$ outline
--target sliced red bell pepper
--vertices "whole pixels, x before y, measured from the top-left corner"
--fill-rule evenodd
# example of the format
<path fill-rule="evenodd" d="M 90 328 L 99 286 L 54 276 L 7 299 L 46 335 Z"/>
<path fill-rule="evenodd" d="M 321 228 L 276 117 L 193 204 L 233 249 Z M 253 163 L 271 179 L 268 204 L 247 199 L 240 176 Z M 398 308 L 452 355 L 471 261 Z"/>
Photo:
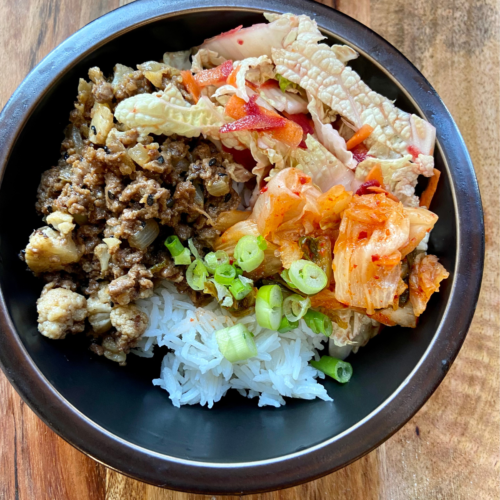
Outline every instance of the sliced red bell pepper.
<path fill-rule="evenodd" d="M 211 69 L 204 70 L 198 73 L 193 77 L 199 87 L 204 87 L 210 85 L 217 85 L 225 82 L 233 70 L 233 64 L 231 60 L 229 60 L 216 67 Z"/>

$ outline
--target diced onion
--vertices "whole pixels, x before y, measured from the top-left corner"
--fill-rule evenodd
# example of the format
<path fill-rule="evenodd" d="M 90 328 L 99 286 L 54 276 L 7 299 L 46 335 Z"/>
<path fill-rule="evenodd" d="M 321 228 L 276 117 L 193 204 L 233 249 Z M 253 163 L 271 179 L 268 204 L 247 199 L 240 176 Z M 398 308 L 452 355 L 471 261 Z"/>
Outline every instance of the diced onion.
<path fill-rule="evenodd" d="M 324 271 L 317 265 L 309 261 L 301 259 L 292 263 L 288 275 L 292 283 L 302 292 L 309 295 L 316 294 L 326 287 L 328 280 Z"/>
<path fill-rule="evenodd" d="M 328 356 L 322 356 L 319 361 L 311 361 L 310 365 L 341 383 L 346 383 L 351 379 L 353 372 L 352 366 L 350 363 Z"/>
<path fill-rule="evenodd" d="M 300 320 L 307 312 L 311 305 L 309 297 L 305 298 L 297 294 L 293 294 L 285 299 L 283 303 L 283 311 L 286 318 L 291 322 L 296 322 Z"/>
<path fill-rule="evenodd" d="M 233 363 L 246 360 L 257 355 L 257 349 L 253 335 L 243 324 L 237 324 L 237 325 L 219 330 L 215 332 L 215 335 L 220 352 L 229 362 Z"/>
<path fill-rule="evenodd" d="M 234 256 L 239 267 L 246 272 L 250 272 L 256 269 L 264 261 L 264 251 L 260 248 L 258 239 L 254 236 L 246 235 L 239 240 L 234 250 Z"/>
<path fill-rule="evenodd" d="M 144 250 L 156 239 L 159 234 L 160 230 L 157 222 L 153 219 L 148 219 L 144 227 L 138 231 L 128 239 L 130 246 L 136 248 L 140 250 Z"/>
<path fill-rule="evenodd" d="M 281 290 L 279 285 L 265 285 L 258 290 L 255 307 L 256 318 L 259 325 L 265 328 L 276 331 L 280 326 L 282 315 L 282 309 L 283 299 Z"/>

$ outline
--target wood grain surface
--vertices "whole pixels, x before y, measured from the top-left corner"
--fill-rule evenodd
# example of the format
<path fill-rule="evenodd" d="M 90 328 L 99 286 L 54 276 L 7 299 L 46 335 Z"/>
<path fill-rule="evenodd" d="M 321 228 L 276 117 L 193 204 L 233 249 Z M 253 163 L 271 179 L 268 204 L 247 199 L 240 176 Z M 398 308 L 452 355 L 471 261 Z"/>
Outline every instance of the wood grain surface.
<path fill-rule="evenodd" d="M 291 489 L 247 497 L 253 500 L 304 499 L 393 500 L 500 499 L 500 405 L 499 401 L 500 291 L 499 273 L 500 213 L 499 165 L 500 151 L 500 3 L 496 0 L 342 0 L 324 0 L 329 4 L 370 26 L 401 50 L 424 74 L 436 88 L 458 123 L 473 159 L 480 185 L 485 212 L 486 228 L 486 265 L 481 294 L 473 323 L 463 348 L 445 380 L 420 412 L 401 430 L 377 450 L 340 471 L 313 482 Z M 197 500 L 213 498 L 162 490 L 130 479 L 108 469 L 80 453 L 50 431 L 22 401 L 0 371 L 0 500 L 67 499 L 146 500 Z M 2 74 L 0 89 L 0 108 L 34 65 L 63 40 L 91 20 L 127 2 L 119 0 L 0 0 L 0 66 Z"/>

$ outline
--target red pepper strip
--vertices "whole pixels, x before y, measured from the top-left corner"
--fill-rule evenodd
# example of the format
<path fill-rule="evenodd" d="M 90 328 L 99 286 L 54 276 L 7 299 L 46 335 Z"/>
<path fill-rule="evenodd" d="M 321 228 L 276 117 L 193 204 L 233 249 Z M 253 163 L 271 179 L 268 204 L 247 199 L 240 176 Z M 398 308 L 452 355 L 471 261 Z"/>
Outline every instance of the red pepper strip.
<path fill-rule="evenodd" d="M 355 193 L 357 195 L 362 195 L 371 194 L 371 193 L 368 188 L 373 186 L 378 187 L 380 187 L 380 183 L 376 180 L 369 180 L 371 181 L 364 182 Z"/>
<path fill-rule="evenodd" d="M 244 167 L 250 172 L 255 167 L 257 163 L 253 157 L 249 149 L 238 150 L 233 148 L 229 148 L 223 145 L 222 147 L 225 152 L 232 154 L 234 161 L 238 163 Z"/>
<path fill-rule="evenodd" d="M 229 60 L 214 68 L 201 71 L 194 76 L 196 82 L 199 87 L 204 87 L 210 85 L 215 85 L 220 84 L 226 82 L 227 78 L 231 73 L 233 69 L 233 64 L 231 60 Z"/>
<path fill-rule="evenodd" d="M 365 160 L 368 156 L 368 148 L 363 144 L 359 144 L 359 145 L 351 149 L 351 153 L 353 153 L 353 156 L 357 163 L 360 163 Z"/>
<path fill-rule="evenodd" d="M 243 105 L 244 109 L 247 115 L 261 115 L 265 114 L 261 111 L 261 108 L 255 103 L 258 97 L 255 93 L 255 95 L 251 96 L 248 102 Z"/>
<path fill-rule="evenodd" d="M 287 124 L 287 120 L 280 117 L 261 115 L 248 115 L 231 123 L 223 125 L 220 129 L 220 133 L 234 132 L 244 130 L 268 130 L 278 128 L 284 128 Z"/>

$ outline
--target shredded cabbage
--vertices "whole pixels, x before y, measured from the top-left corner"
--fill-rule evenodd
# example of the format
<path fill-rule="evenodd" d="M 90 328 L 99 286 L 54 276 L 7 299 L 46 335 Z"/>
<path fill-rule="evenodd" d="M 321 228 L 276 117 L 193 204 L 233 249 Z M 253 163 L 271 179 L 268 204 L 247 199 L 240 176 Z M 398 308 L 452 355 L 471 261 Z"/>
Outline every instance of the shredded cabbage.
<path fill-rule="evenodd" d="M 312 178 L 313 182 L 324 192 L 328 191 L 332 187 L 339 184 L 343 185 L 346 189 L 350 189 L 355 174 L 349 169 L 335 156 L 313 137 L 308 134 L 306 141 L 307 149 L 298 148 L 292 152 L 292 157 L 296 164 L 296 167 L 300 169 Z"/>

